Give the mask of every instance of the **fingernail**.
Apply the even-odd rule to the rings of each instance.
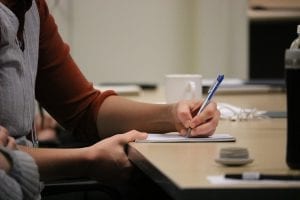
[[[192,128],[192,130],[195,126],[195,124],[191,122],[190,124],[190,128]]]

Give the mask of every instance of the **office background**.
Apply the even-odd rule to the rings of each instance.
[[[76,0],[48,0],[49,6],[59,26],[59,31],[71,47],[71,54],[89,80],[95,83],[104,82],[147,82],[162,83],[164,79],[164,74],[173,73],[200,73],[206,78],[213,78],[219,73],[223,73],[227,77],[246,79],[249,77],[249,43],[249,17],[247,13],[249,5],[248,0],[90,0],[86,1]]]

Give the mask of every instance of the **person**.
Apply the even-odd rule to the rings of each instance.
[[[38,140],[40,145],[42,146],[41,143],[54,143],[54,144],[59,142],[59,138],[58,131],[59,126],[54,118],[53,118],[47,113],[42,109],[44,108],[39,108],[39,112],[35,114],[34,123],[35,121],[35,128],[37,135]]]
[[[167,133],[175,130],[184,136],[188,128],[192,128],[191,137],[213,134],[217,127],[220,115],[215,102],[211,102],[200,115],[195,116],[203,101],[186,100],[171,104],[155,104],[133,101],[117,95],[113,90],[99,91],[93,88],[93,84],[86,79],[70,55],[69,45],[65,44],[59,34],[57,26],[49,11],[45,0],[0,0],[0,95],[0,125],[6,127],[11,136],[15,138],[19,149],[31,155],[37,163],[41,180],[45,181],[68,178],[87,177],[109,183],[116,183],[123,182],[129,179],[134,167],[128,158],[126,150],[127,144],[138,139],[145,139],[148,132]],[[35,99],[60,125],[71,132],[80,140],[92,142],[91,145],[80,148],[33,148],[33,144],[36,140],[34,128]]]
[[[8,135],[8,131],[4,127],[0,126],[0,183],[0,200],[36,200],[41,199],[40,192],[39,187],[40,189],[39,175],[37,166],[35,162],[31,156],[21,151],[17,150],[16,143],[14,139]]]

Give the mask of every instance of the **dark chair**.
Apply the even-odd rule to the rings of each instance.
[[[121,199],[121,194],[117,188],[102,183],[94,180],[82,179],[70,179],[66,180],[62,180],[53,182],[44,182],[44,188],[41,194],[43,200],[56,200],[60,199],[67,200],[100,200],[98,199],[105,200],[117,200]],[[56,131],[57,131],[58,139],[57,141],[43,141],[39,143],[40,147],[55,148],[78,148],[90,145],[91,144],[84,143],[75,139],[70,132],[66,131],[59,126]]]
[[[121,199],[121,195],[117,189],[111,186],[106,185],[97,181],[91,180],[77,180],[65,180],[61,181],[51,182],[44,183],[44,188],[41,194],[43,200],[55,200],[62,199],[66,200],[70,199],[75,200],[92,200],[96,199],[107,200],[117,200]]]

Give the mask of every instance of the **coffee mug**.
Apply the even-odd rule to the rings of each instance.
[[[173,103],[182,100],[188,100],[192,99],[199,100],[202,96],[202,75],[198,74],[169,74],[165,76],[165,94],[166,102],[169,103]]]

